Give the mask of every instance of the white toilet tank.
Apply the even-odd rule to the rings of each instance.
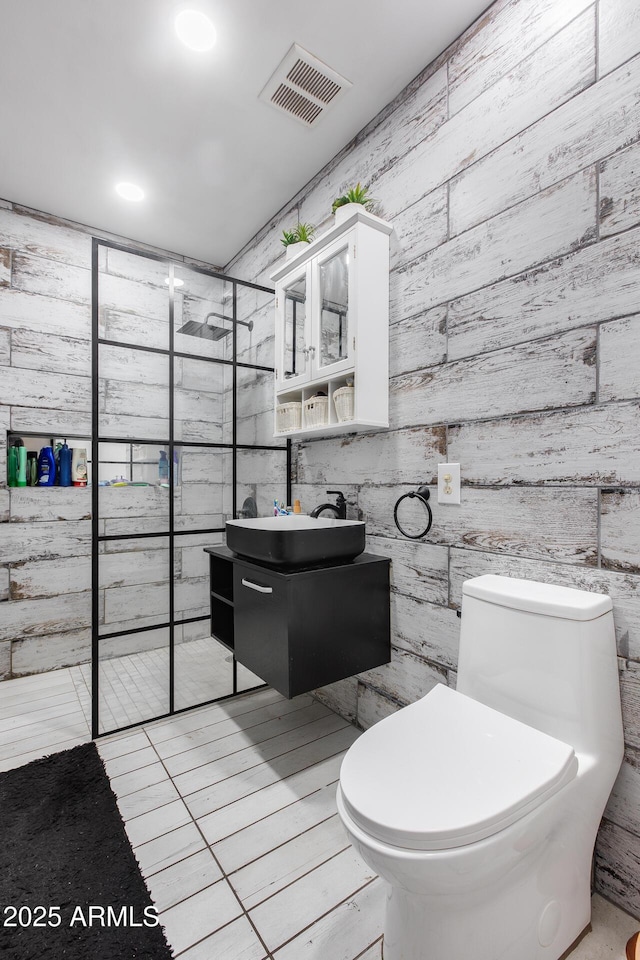
[[[620,764],[623,747],[618,671],[611,598],[606,595],[507,577],[486,575],[464,582],[457,690],[573,746],[576,751]]]

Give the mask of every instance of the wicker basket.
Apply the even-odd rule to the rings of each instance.
[[[328,423],[328,397],[316,395],[304,401],[305,421],[305,426],[310,427],[321,426]]]
[[[333,398],[338,422],[343,422],[353,420],[354,416],[354,387],[347,385],[334,390]]]
[[[276,432],[285,432],[300,429],[301,425],[302,403],[297,401],[279,404],[276,408]]]

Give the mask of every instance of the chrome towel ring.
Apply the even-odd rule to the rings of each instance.
[[[431,527],[433,518],[431,509],[428,502],[430,498],[430,491],[426,485],[420,485],[416,491],[411,491],[402,495],[397,501],[394,507],[394,521],[397,528],[402,535],[410,539],[420,539],[428,533]],[[413,499],[416,498],[423,504],[426,509],[428,517],[426,528],[418,534],[412,534],[405,531],[398,520],[398,509],[401,503],[406,499]]]

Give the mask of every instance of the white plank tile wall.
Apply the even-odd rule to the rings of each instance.
[[[565,3],[498,0],[265,226],[228,266],[263,282],[278,256],[277,233],[295,213],[321,227],[329,221],[331,200],[353,182],[369,183],[382,214],[393,221],[390,354],[392,427],[387,433],[303,442],[294,451],[294,493],[308,510],[325,499],[326,489],[346,489],[350,516],[366,519],[372,552],[392,557],[393,660],[390,666],[318,692],[319,699],[365,727],[424,693],[436,678],[455,683],[461,579],[491,571],[609,592],[614,601],[627,748],[625,762],[598,845],[596,885],[608,895],[640,915],[640,816],[634,771],[640,768],[640,528],[638,524],[640,476],[640,350],[639,289],[640,192],[636,173],[640,146],[640,17],[635,0],[573,0]],[[461,507],[438,507],[431,485],[434,524],[425,544],[408,544],[393,526],[393,506],[400,493],[435,480],[438,462],[462,463]]]
[[[366,519],[374,549],[393,558],[393,661],[390,667],[318,692],[318,698],[364,727],[423,693],[436,677],[455,682],[457,627],[455,611],[463,578],[490,570],[607,591],[613,596],[625,708],[626,759],[598,844],[596,883],[605,894],[640,914],[640,821],[634,771],[640,768],[640,550],[636,504],[640,486],[639,261],[640,203],[635,171],[640,140],[640,21],[636,0],[497,0],[473,26],[280,211],[229,265],[231,274],[264,283],[281,250],[277,235],[293,216],[326,225],[333,197],[356,181],[369,182],[383,214],[393,220],[390,357],[393,424],[386,434],[304,443],[294,451],[294,479],[305,510],[324,500],[327,487],[346,490],[350,515]],[[0,425],[4,429],[88,435],[89,237],[84,229],[1,202],[0,209]],[[28,493],[2,489],[7,459],[0,448],[1,596],[0,671],[41,669],[86,657],[86,590],[72,592],[72,559],[87,552],[86,503],[42,500],[42,514]],[[123,304],[145,319],[150,344],[163,342],[163,292],[136,272],[139,262],[111,254],[101,322],[110,337],[124,336],[132,321]],[[435,478],[437,463],[448,459],[462,464],[463,502],[459,509],[434,506],[434,525],[425,550],[407,546],[390,522],[398,494]],[[137,386],[137,417],[128,405],[131,383],[117,368],[105,394],[103,430],[164,436],[153,379]],[[312,957],[319,942],[330,957],[351,959],[334,940],[336,927],[318,919],[313,949],[302,935],[277,951],[283,959]],[[268,384],[261,384],[257,406],[241,391],[243,437],[269,438]],[[246,959],[263,960],[244,914],[213,935],[220,957],[230,956],[231,930],[246,943]],[[131,499],[121,498],[105,530],[125,533],[145,512]],[[201,835],[186,825],[175,830],[177,848],[195,855],[204,847]],[[259,363],[273,351],[265,314],[263,330],[250,349]],[[203,436],[206,422],[184,409],[184,438]],[[185,604],[200,603],[202,585],[196,569],[189,574]],[[196,477],[191,492],[183,491],[181,523],[201,498]],[[201,388],[188,370],[181,399],[188,405]],[[38,565],[58,558],[69,560],[51,580]],[[207,817],[211,791],[201,783],[194,794]],[[353,897],[353,903],[382,896],[375,882]],[[151,840],[144,844],[150,863],[167,862]],[[355,911],[339,906],[334,913],[350,929]],[[207,413],[219,412],[219,387],[207,399]],[[258,463],[247,458],[245,481],[253,482]],[[127,604],[109,603],[110,612],[122,617]],[[273,482],[272,464],[264,460],[265,483]],[[261,306],[246,294],[247,315]],[[34,382],[50,371],[47,390]],[[13,579],[10,566],[29,561]],[[207,955],[193,946],[189,960]],[[206,437],[221,439],[217,424]]]

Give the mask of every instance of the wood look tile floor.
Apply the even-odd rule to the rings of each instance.
[[[97,742],[137,858],[175,955],[183,960],[380,960],[384,887],[350,847],[336,813],[335,792],[342,757],[359,732],[309,695],[289,701],[267,688],[103,738]],[[5,769],[90,739],[87,721],[69,670],[0,684],[0,768]],[[625,943],[640,924],[596,895],[593,899],[593,930],[571,956],[577,960],[625,960]]]

